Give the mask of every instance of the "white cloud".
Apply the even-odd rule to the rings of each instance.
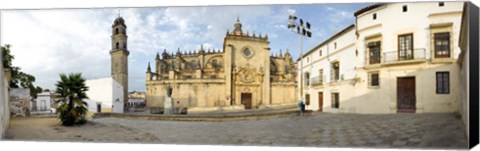
[[[95,78],[106,77],[110,75],[110,58],[109,51],[111,47],[111,26],[119,10],[121,15],[125,20],[127,26],[129,57],[129,90],[144,90],[145,70],[148,62],[152,62],[157,52],[162,52],[165,48],[169,53],[176,52],[178,47],[183,51],[199,50],[201,44],[206,49],[222,49],[224,36],[228,28],[231,32],[238,15],[243,25],[243,31],[251,34],[268,33],[273,53],[277,53],[281,49],[295,50],[299,44],[296,37],[291,40],[294,36],[286,27],[289,14],[297,12],[288,5],[264,6],[228,6],[206,7],[180,7],[97,9],[10,11],[2,11],[2,44],[12,44],[12,52],[15,56],[14,65],[22,67],[25,72],[33,74],[37,77],[37,84],[52,89],[59,73],[82,72],[86,78]],[[336,23],[341,22],[349,18],[350,13],[346,11],[331,9],[331,16],[326,16],[330,23]],[[336,25],[328,24],[328,28],[313,29],[315,38],[321,37],[325,32]],[[290,51],[294,57],[294,52]]]
[[[91,20],[88,22],[84,22],[87,17],[93,14],[92,12],[82,13],[75,11],[50,10],[52,11],[41,10],[43,11],[10,11],[2,13],[2,30],[4,33],[2,36],[2,44],[12,44],[12,53],[15,57],[13,64],[22,68],[23,71],[33,74],[37,77],[37,84],[44,87],[52,88],[54,81],[45,80],[53,77],[57,78],[59,73],[78,72],[84,72],[86,77],[97,77],[109,71],[108,51],[109,41],[109,32],[101,29],[110,25],[100,20]]]
[[[295,14],[296,10],[292,9],[287,9],[287,12],[291,15]]]

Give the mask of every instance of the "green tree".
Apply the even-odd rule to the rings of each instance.
[[[12,62],[14,58],[15,57],[10,54],[10,47],[12,47],[8,44],[4,45],[6,46],[2,46],[2,52],[3,64],[4,68],[11,68],[12,66]]]
[[[12,66],[12,62],[15,58],[11,53],[11,45],[7,44],[6,45],[1,47],[2,52],[3,64],[4,68],[9,69],[11,70],[12,78],[12,79],[9,85],[13,88],[26,88],[30,89],[30,96],[33,98],[37,98],[37,94],[42,92],[42,88],[38,86],[34,86],[33,84],[36,80],[34,76],[27,73],[22,72],[20,67]]]
[[[71,126],[77,124],[82,124],[86,123],[87,103],[82,99],[87,99],[86,91],[88,91],[88,88],[85,83],[85,79],[81,75],[80,73],[72,73],[68,75],[68,76],[64,74],[60,74],[60,80],[56,84],[56,88],[55,92],[57,95],[56,99],[58,104],[57,113],[63,125],[67,126]]]

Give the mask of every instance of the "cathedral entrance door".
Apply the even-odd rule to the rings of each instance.
[[[245,107],[245,109],[252,109],[252,93],[241,93],[241,105],[242,103]]]

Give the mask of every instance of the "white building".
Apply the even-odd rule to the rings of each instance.
[[[453,112],[458,111],[459,67],[457,60],[461,51],[458,46],[463,6],[464,2],[424,2],[422,3],[397,3],[377,4],[361,9],[355,13],[356,21],[354,26],[350,26],[306,53],[303,57],[303,70],[298,74],[304,76],[303,93],[299,95],[305,97],[306,109],[333,112],[364,113],[386,113],[409,112],[421,113],[428,112]]]
[[[132,91],[134,92],[129,92],[128,99],[128,106],[132,107],[133,106],[139,106],[146,105],[145,98],[145,92]]]
[[[145,99],[143,98],[134,97],[130,97],[128,100],[128,105],[130,106],[145,105]]]
[[[303,60],[303,69],[304,75],[303,86],[303,94],[307,110],[315,110],[337,112],[338,110],[338,98],[347,98],[346,93],[339,93],[342,92],[351,92],[353,88],[350,86],[350,82],[355,78],[355,55],[351,55],[355,53],[355,26],[351,25],[333,36],[313,49],[305,54]],[[298,75],[298,81],[301,81]],[[324,101],[326,100],[332,100],[330,101]]]
[[[86,81],[86,85],[90,88],[86,93],[89,98],[84,100],[88,105],[88,110],[91,112],[108,112],[123,113],[123,87],[116,81],[109,77],[108,78],[94,79]]]
[[[35,100],[36,103],[31,103],[31,105],[35,105],[35,107],[31,106],[32,110],[35,109],[35,111],[51,111],[51,105],[53,101],[52,94],[48,91],[44,91],[44,92],[37,94],[37,98]]]

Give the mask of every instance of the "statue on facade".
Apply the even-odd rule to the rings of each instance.
[[[171,86],[169,85],[167,88],[167,96],[170,97],[171,97],[173,90]]]

